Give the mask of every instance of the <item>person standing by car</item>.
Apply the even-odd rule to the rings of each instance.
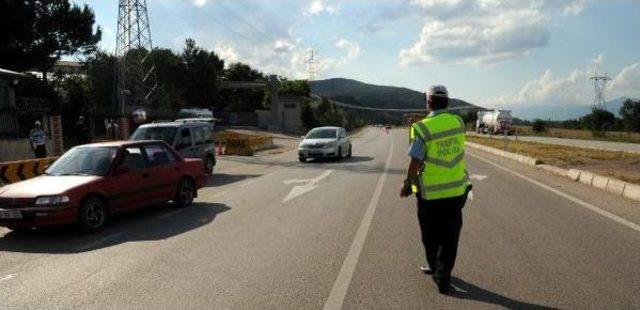
[[[464,160],[465,136],[464,122],[460,117],[447,111],[449,100],[447,88],[438,85],[430,88],[427,95],[427,107],[431,112],[426,118],[412,125],[415,135],[408,152],[411,159],[406,178],[403,182],[400,195],[406,197],[412,194],[412,184],[417,183],[418,193],[416,193],[418,209],[418,217],[428,265],[422,266],[421,270],[427,274],[431,274],[441,294],[451,294],[451,273],[455,263],[460,232],[462,225],[462,211],[471,187]]]
[[[29,135],[30,143],[31,148],[34,153],[35,158],[44,158],[47,156],[46,147],[46,135],[43,129],[40,121],[36,121],[34,124],[35,127],[31,130]]]

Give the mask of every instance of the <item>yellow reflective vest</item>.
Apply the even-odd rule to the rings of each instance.
[[[446,112],[442,112],[437,114],[429,116],[422,120],[413,124],[412,127],[416,137],[423,140],[426,147],[424,165],[418,177],[419,193],[424,200],[434,200],[460,196],[464,194],[470,184],[465,164],[464,153],[466,139],[464,122],[459,116]]]

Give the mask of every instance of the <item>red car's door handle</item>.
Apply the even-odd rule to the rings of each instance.
[[[181,169],[180,168],[176,166],[175,168],[174,166],[174,170],[179,172]]]
[[[143,173],[142,175],[143,179],[144,177],[145,179],[150,177],[150,175],[146,173]]]

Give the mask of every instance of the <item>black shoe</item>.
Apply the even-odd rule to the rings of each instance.
[[[421,265],[420,269],[423,273],[428,275],[432,275],[434,274],[434,270],[430,268],[431,267],[427,264],[422,266]]]

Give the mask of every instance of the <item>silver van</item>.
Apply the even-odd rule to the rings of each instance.
[[[215,150],[215,145],[213,139],[213,125],[208,122],[177,122],[172,122],[154,123],[142,125],[131,135],[130,140],[162,140],[169,144],[185,158],[198,158],[202,159],[204,167],[206,173],[211,174],[216,163]]]

